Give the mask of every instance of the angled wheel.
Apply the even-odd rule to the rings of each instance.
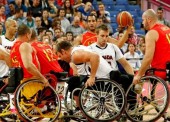
[[[48,122],[48,121],[52,122],[56,120],[58,117],[60,113],[61,107],[60,101],[57,93],[54,89],[53,87],[49,86],[45,87],[41,81],[34,79],[32,80],[26,81],[21,84],[17,89],[15,93],[15,97],[14,101],[17,111],[17,112],[21,118],[25,121],[29,121],[33,122],[38,121],[44,121]]]
[[[93,121],[101,122],[112,121],[116,119],[121,115],[124,110],[126,102],[124,91],[116,82],[106,79],[99,79],[95,81],[95,85],[94,85],[91,87],[87,87],[87,88],[84,86],[81,91],[79,95],[80,105],[82,111],[87,118]]]
[[[126,113],[129,119],[134,122],[142,122],[140,121],[149,122],[153,121],[152,122],[157,120],[161,117],[168,107],[169,99],[169,94],[167,85],[165,81],[160,78],[153,76],[145,76],[143,77],[142,77],[139,84],[135,85],[131,85],[126,93],[127,101]]]

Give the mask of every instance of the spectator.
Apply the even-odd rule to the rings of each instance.
[[[63,0],[57,0],[57,6],[58,4],[61,8],[63,6],[64,2]],[[70,4],[73,5],[74,5],[74,0],[70,0]]]
[[[52,45],[53,41],[53,32],[52,31],[47,29],[45,33],[47,35],[50,37],[49,44]]]
[[[92,8],[92,3],[91,2],[87,2],[84,6],[84,3],[82,3],[80,4],[75,6],[75,9],[77,6],[78,8],[77,7],[77,12],[78,11],[82,13],[82,18],[85,20],[87,20],[87,16],[90,15]],[[78,7],[78,5],[79,6],[81,7]]]
[[[110,17],[110,13],[109,12],[105,10],[105,5],[103,3],[99,3],[98,6],[99,10],[97,11],[97,15],[98,17],[102,17],[105,24],[106,23],[110,23],[111,21]]]
[[[35,20],[33,16],[32,15],[32,10],[30,9],[28,9],[27,16],[25,19],[24,21],[23,19],[23,23],[27,25],[29,27],[35,30],[36,28]]]
[[[56,17],[58,12],[58,9],[55,4],[55,0],[48,0],[48,2],[49,8],[48,6],[49,13],[49,17],[52,18]]]
[[[23,10],[19,8],[17,8],[16,11],[16,13],[12,16],[7,19],[13,19],[17,21],[17,25],[19,26],[19,25],[23,24]]]
[[[10,10],[6,11],[6,14],[7,18],[14,15],[16,11],[15,6],[15,2],[10,2],[8,5],[9,8],[6,8]]]
[[[121,31],[122,33],[124,29],[125,28],[120,26],[120,25],[118,25],[117,30],[117,32],[116,32],[111,36],[116,39],[118,38],[118,35]]]
[[[135,29],[133,25],[131,28],[130,34],[129,32],[129,36],[127,42],[127,43],[131,43],[135,45],[137,45],[139,42],[139,38],[135,32]]]
[[[67,27],[66,32],[70,31],[75,33],[72,34],[74,35],[72,36],[77,36],[83,33],[84,33],[85,30],[80,26],[80,18],[77,16],[75,16],[73,21],[71,25]]]
[[[41,43],[42,42],[45,44],[50,45],[50,36],[46,34],[42,35]]]
[[[32,13],[33,17],[40,16],[42,15],[42,11],[41,13],[42,9],[40,4],[40,0],[33,0],[32,2],[32,6],[31,4],[30,8],[32,11]]]
[[[55,41],[62,36],[61,29],[62,28],[55,28],[54,33],[54,40],[52,41]]]
[[[66,31],[66,35],[67,41],[68,41],[72,43],[74,40],[73,32],[68,31],[67,33]]]
[[[64,33],[66,33],[67,26],[68,28],[70,26],[70,22],[69,21],[66,17],[65,9],[64,8],[60,8],[58,12],[58,16],[59,14],[58,18],[59,17],[61,22],[61,26],[64,30]]]
[[[160,5],[160,8],[159,6],[157,10],[158,22],[163,24],[169,27],[170,27],[170,22],[163,17],[163,9]]]
[[[37,33],[39,42],[40,41],[42,40],[42,37],[45,33],[46,32],[46,28],[42,27],[40,28],[38,28]]]
[[[2,5],[0,7],[0,23],[5,23],[6,19],[5,11],[5,7],[6,6]]]
[[[22,0],[15,0],[15,7],[16,9],[19,8],[23,10],[23,17],[26,17],[27,15],[27,8],[23,3],[22,5]]]
[[[140,68],[141,64],[139,56],[139,54],[135,52],[135,45],[130,43],[129,42],[128,47],[127,53],[124,54],[124,56],[128,61],[130,64],[134,69],[134,70],[138,70]]]
[[[49,17],[49,11],[46,9],[45,8],[42,12],[42,24],[41,25],[47,29],[49,29],[51,26],[51,22],[52,22]]]
[[[66,17],[70,22],[71,23],[74,13],[73,7],[72,6],[70,2],[70,0],[65,0],[64,3],[64,8],[66,13]]]
[[[35,17],[35,21],[36,33],[40,27],[41,29],[42,27],[41,23],[42,23],[41,17],[37,17],[39,16]]]
[[[87,28],[87,24],[85,20],[83,20],[82,15],[82,13],[77,11],[75,11],[74,16],[78,16],[80,19],[80,26],[86,30]]]
[[[139,57],[142,59],[144,58],[145,50],[145,43],[141,43],[140,42],[139,47],[140,52]],[[141,60],[141,61],[142,61],[142,60]]]

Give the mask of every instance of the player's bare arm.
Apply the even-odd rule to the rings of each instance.
[[[26,68],[29,73],[38,78],[42,80],[45,84],[48,83],[47,79],[42,75],[33,63],[32,60],[32,54],[33,50],[30,44],[26,42],[25,42],[21,44],[19,49],[21,56],[21,58],[23,62],[24,67]]]

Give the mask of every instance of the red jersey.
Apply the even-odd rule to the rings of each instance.
[[[151,67],[159,69],[164,69],[166,68],[166,64],[169,60],[170,62],[170,28],[167,27],[167,26],[160,24],[156,24],[152,29],[152,30],[156,30],[158,32],[159,36],[158,40],[156,41],[155,50],[154,56],[152,61],[151,63]],[[162,72],[156,72],[156,74],[154,74],[164,79],[166,78],[166,73]]]
[[[95,42],[97,42],[97,35],[98,34],[94,33],[88,31],[86,32],[82,35],[82,39],[81,44],[85,46],[89,46],[91,44]]]
[[[19,49],[21,44],[24,42],[21,41],[16,41],[11,49],[10,53],[10,57],[12,61],[12,67],[22,67],[24,74],[24,78],[31,78],[33,75],[29,73],[25,67],[24,67],[21,57]],[[38,63],[39,65],[36,55],[36,53],[33,49],[32,56],[32,60],[33,64],[37,67],[37,70],[39,68],[38,65],[39,67]]]
[[[59,64],[55,54],[53,53],[52,48],[48,45],[41,42],[34,42],[31,44],[34,49],[36,50],[38,59],[40,64],[41,73],[43,74],[47,74],[48,73],[52,70],[56,72],[61,72],[63,71]]]

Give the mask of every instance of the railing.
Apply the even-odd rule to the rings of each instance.
[[[157,0],[155,1],[161,3],[161,4],[166,6],[170,8],[170,5],[161,0]]]

